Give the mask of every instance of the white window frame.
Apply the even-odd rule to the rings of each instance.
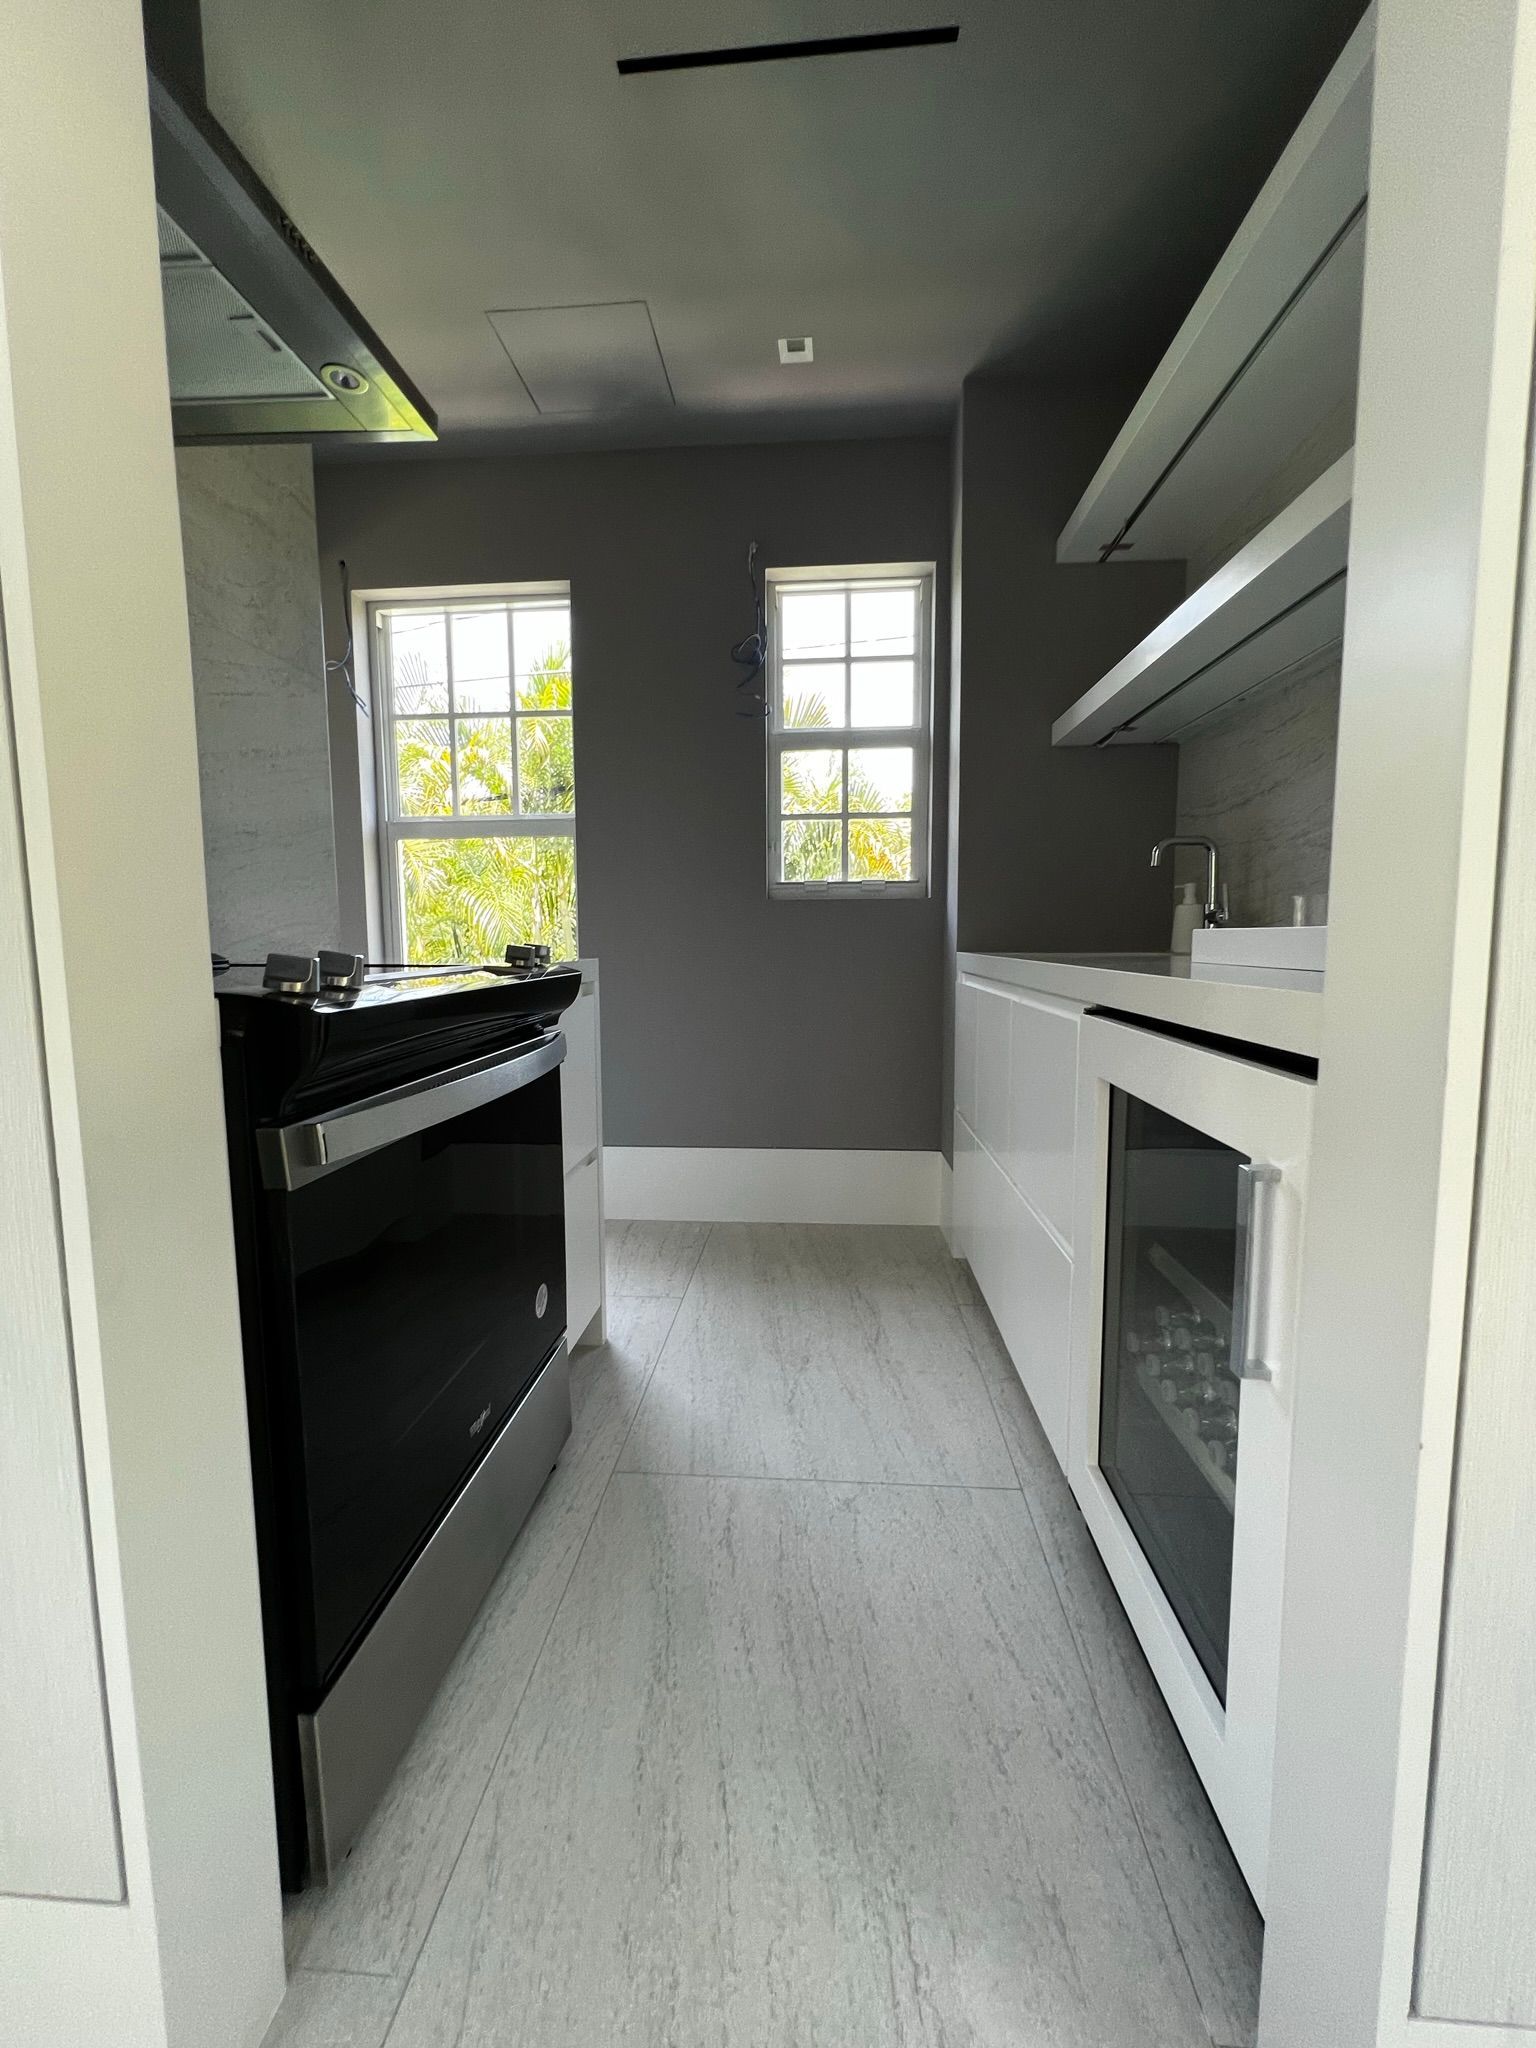
[[[466,838],[558,836],[576,839],[576,809],[557,813],[513,812],[446,816],[404,816],[399,811],[395,738],[397,718],[385,615],[398,611],[447,612],[482,604],[500,606],[572,601],[570,582],[425,586],[358,593],[365,635],[372,707],[375,814],[378,849],[378,895],[386,957],[404,962],[408,957],[399,879],[398,843],[404,838]],[[453,719],[452,635],[448,635],[449,711],[443,716]],[[517,714],[513,709],[513,786],[517,789]],[[571,713],[537,714],[573,717],[576,687],[573,660]]]
[[[927,898],[931,888],[931,778],[933,710],[934,562],[827,566],[768,570],[766,580],[768,717],[766,723],[767,880],[770,898],[797,901]],[[918,584],[915,656],[915,723],[909,726],[786,728],[783,723],[783,681],[779,611],[782,592],[817,585],[852,587],[896,582]],[[781,878],[781,757],[785,752],[822,745],[845,751],[865,746],[911,745],[914,753],[912,814],[913,880],[902,882],[871,880],[787,881]],[[817,814],[842,818],[846,861],[848,812]]]

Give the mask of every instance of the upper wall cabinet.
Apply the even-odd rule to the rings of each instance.
[[[1261,481],[1279,471],[1322,422],[1353,405],[1358,367],[1375,14],[1368,9],[1058,539],[1059,561],[1191,559],[1239,513]]]

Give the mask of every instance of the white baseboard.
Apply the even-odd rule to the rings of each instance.
[[[604,1151],[605,1210],[611,1220],[892,1224],[939,1224],[941,1213],[941,1156],[938,1152],[701,1148],[607,1147]]]

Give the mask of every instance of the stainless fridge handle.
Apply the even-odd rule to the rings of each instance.
[[[1231,1351],[1233,1367],[1240,1379],[1271,1381],[1274,1368],[1260,1355],[1253,1332],[1256,1311],[1265,1296],[1272,1235],[1270,1226],[1273,1192],[1282,1179],[1280,1168],[1267,1164],[1246,1161],[1239,1165]]]
[[[558,1030],[510,1054],[503,1052],[437,1073],[402,1087],[381,1093],[324,1116],[257,1131],[263,1182],[268,1188],[294,1190],[352,1160],[486,1104],[523,1087],[553,1070],[566,1056],[566,1040]]]

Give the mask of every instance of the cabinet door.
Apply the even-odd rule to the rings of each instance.
[[[953,1206],[951,1226],[952,1246],[957,1255],[974,1264],[974,1245],[977,1222],[977,1184],[979,1148],[974,1133],[963,1115],[957,1114],[954,1120],[953,1135]]]
[[[1082,1020],[1078,1118],[1084,1144],[1078,1175],[1070,1484],[1255,1899],[1264,1904],[1284,1570],[1291,1427],[1297,1380],[1294,1325],[1313,1083],[1281,1071],[1095,1016]]]
[[[1007,1135],[999,1162],[1032,1207],[1070,1252],[1072,1241],[1079,1010],[1047,999],[1021,995],[1008,1001],[1009,1046]]]
[[[602,1245],[599,1197],[599,1161],[592,1157],[567,1175],[565,1183],[565,1220],[567,1280],[567,1327],[569,1343],[573,1351],[600,1306]]]
[[[1009,1355],[1060,1462],[1065,1466],[1068,1447],[1070,1331],[1072,1264],[988,1154],[978,1148],[972,1168],[974,1217],[969,1255],[974,1276],[992,1314]]]
[[[976,1114],[971,1128],[995,1159],[1001,1156],[1006,1144],[1008,1121],[1009,998],[990,988],[978,984],[974,987],[976,1056],[975,1103]]]
[[[955,1111],[974,1131],[976,1124],[976,1023],[977,991],[974,983],[962,974],[956,984],[955,1049]]]
[[[567,1043],[567,1054],[561,1069],[561,1099],[564,1165],[567,1172],[591,1155],[599,1142],[597,1073],[598,1051],[596,993],[585,989],[563,1015],[562,1024]]]

